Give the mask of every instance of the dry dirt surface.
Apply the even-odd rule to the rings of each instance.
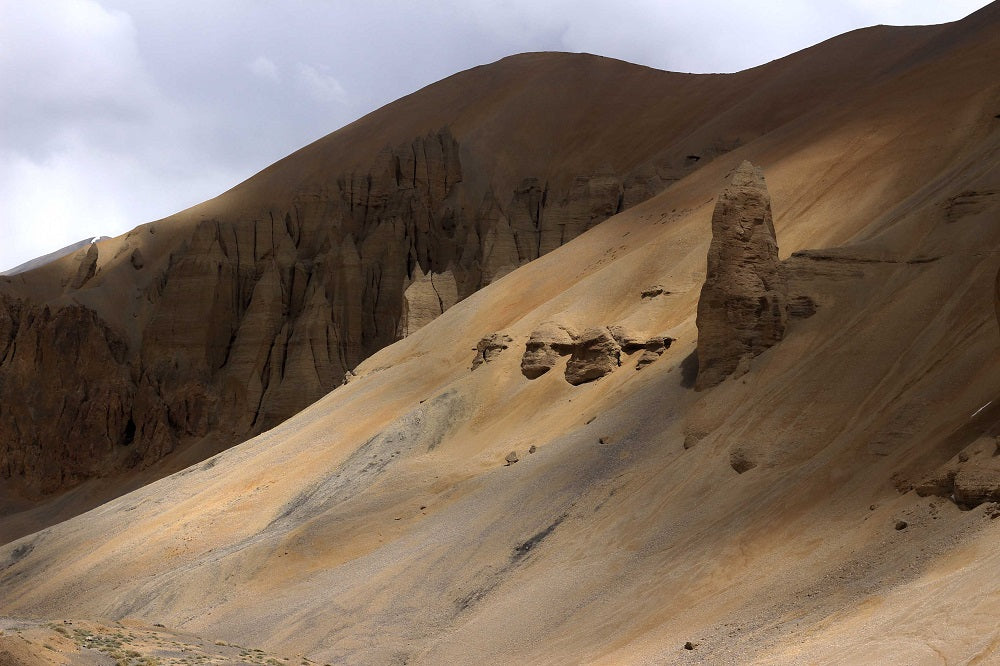
[[[323,663],[400,664],[663,664],[984,664],[1000,662],[1000,505],[956,501],[953,490],[972,477],[981,500],[995,464],[1000,422],[1000,353],[995,290],[1000,251],[1000,7],[994,4],[955,24],[859,30],[740,75],[697,78],[739,94],[698,99],[713,110],[715,127],[741,128],[732,144],[658,193],[486,285],[419,329],[360,362],[349,381],[271,430],[75,517],[0,546],[0,616],[47,619],[22,637],[5,628],[0,650],[46,659],[45,636],[67,660],[84,653],[74,637],[56,632],[65,618],[102,637],[142,626],[143,646],[169,639],[152,625],[212,641],[190,643],[208,657],[216,640]],[[790,309],[782,338],[716,385],[695,392],[698,301],[705,277],[715,200],[744,159],[763,169]],[[521,372],[527,342],[545,324],[548,331],[628,330],[636,340],[673,340],[638,372],[641,353],[622,350],[603,376],[573,386],[566,378],[570,354],[533,352],[528,369],[545,360],[547,372]],[[623,144],[671,143],[639,120],[614,135]],[[584,56],[533,54],[539,72],[590,61]],[[584,105],[563,120],[591,132]],[[453,133],[504,131],[516,143],[515,129],[454,126]],[[280,190],[285,167],[274,167],[261,180]],[[488,81],[513,63],[472,70]],[[239,188],[206,206],[213,209],[239,196]],[[412,110],[427,99],[416,95],[399,107]],[[684,107],[681,85],[667,107]],[[593,104],[625,104],[611,93]]]

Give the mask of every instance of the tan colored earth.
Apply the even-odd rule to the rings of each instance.
[[[588,145],[601,145],[616,174],[635,166],[615,161],[652,143],[695,151],[709,135],[730,141],[657,192],[488,284],[353,368],[354,377],[291,418],[248,441],[56,525],[74,494],[114,492],[92,480],[53,498],[4,505],[22,528],[51,525],[0,547],[0,614],[10,624],[36,617],[38,635],[0,638],[0,647],[26,663],[59,663],[96,654],[69,641],[38,649],[65,620],[197,637],[202,650],[218,641],[326,663],[416,664],[525,663],[987,664],[1000,662],[1000,505],[988,498],[1000,431],[1000,361],[996,285],[1000,256],[1000,5],[995,3],[960,22],[938,26],[861,29],[740,75],[673,75],[589,56],[532,53],[464,73],[396,103],[401,118],[439,118],[430,110],[468,91],[478,109],[541,104],[545,113],[449,127],[461,145],[501,142],[491,183],[507,182],[512,165],[543,164],[552,183],[589,165]],[[715,200],[745,159],[764,171],[789,306],[784,336],[716,386],[695,392],[698,301],[705,277]],[[599,378],[575,386],[566,381],[566,354],[533,380],[522,374],[522,358],[531,334],[549,322],[572,331],[618,326],[640,340],[667,336],[674,341],[638,373],[639,351]],[[421,135],[364,118],[198,209],[156,226],[166,234],[203,214],[221,215],[281,194],[293,168],[318,175],[331,144],[347,156]],[[98,264],[127,242],[151,263],[161,250],[130,237],[100,242]],[[535,118],[559,118],[561,145],[538,151]],[[616,85],[588,87],[593,70],[613,72]],[[954,489],[973,488],[982,503],[955,501]],[[140,483],[127,469],[103,483]]]

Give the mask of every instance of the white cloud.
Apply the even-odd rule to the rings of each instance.
[[[66,150],[38,162],[16,154],[0,154],[0,195],[3,201],[3,218],[0,227],[0,244],[5,248],[14,246],[22,252],[15,256],[5,251],[0,254],[2,266],[6,269],[33,257],[42,255],[105,229],[127,230],[129,220],[115,194],[100,186],[100,179],[108,177],[104,164],[98,164],[99,172],[88,172],[86,154]]]
[[[298,83],[309,95],[318,100],[326,102],[346,103],[348,99],[346,91],[339,81],[331,75],[326,73],[325,68],[320,68],[302,63],[296,63],[296,78]]]
[[[261,78],[276,82],[279,80],[279,72],[275,62],[264,56],[260,55],[248,64],[248,67],[253,74]]]

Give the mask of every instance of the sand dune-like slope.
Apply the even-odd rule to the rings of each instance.
[[[136,621],[330,663],[991,663],[1000,659],[1000,595],[997,504],[988,502],[966,511],[944,496],[921,497],[910,488],[961,453],[974,464],[992,455],[1000,421],[1000,344],[993,294],[1000,253],[1000,11],[994,4],[962,22],[943,26],[859,31],[740,76],[747,86],[723,114],[759,118],[760,132],[658,194],[475,293],[414,334],[365,360],[351,381],[276,428],[186,470],[4,547],[0,554],[0,615]],[[752,360],[748,373],[701,392],[690,389],[697,300],[705,273],[714,198],[744,158],[763,168],[772,200],[774,223],[790,289],[816,303],[814,316],[792,320],[782,342]],[[564,381],[562,364],[533,381],[520,374],[520,357],[531,332],[546,320],[577,328],[621,324],[644,336],[664,334],[677,339],[659,359],[637,372],[634,354],[609,376],[575,387]],[[851,61],[870,74],[830,98],[823,74]],[[495,360],[470,370],[477,340],[496,331],[513,339]],[[801,100],[796,118],[783,123],[781,99]],[[262,175],[278,189],[284,177],[280,164]],[[669,292],[644,299],[641,291],[654,284]]]

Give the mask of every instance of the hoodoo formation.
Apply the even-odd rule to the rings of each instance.
[[[1000,658],[1000,448],[1000,291],[1000,3],[952,24],[860,29],[754,69],[730,75],[680,75],[582,54],[525,54],[466,71],[408,96],[297,152],[216,199],[17,275],[0,277],[0,472],[0,654],[32,663],[99,663],[100,659],[309,664],[606,664],[997,663]]]
[[[697,316],[698,338],[698,371],[696,389],[700,390],[717,385],[735,372],[746,373],[751,358],[783,339],[787,319],[787,288],[779,259],[769,195],[762,170],[745,160],[736,170],[729,185],[719,196],[712,217],[712,240],[709,248],[707,277],[699,299]]]

